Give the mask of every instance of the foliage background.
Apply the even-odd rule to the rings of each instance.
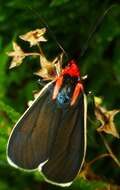
[[[31,1],[27,0],[1,0],[0,5],[0,190],[7,190],[11,188],[15,190],[62,189],[57,187],[47,184],[37,172],[33,173],[25,173],[10,167],[6,160],[6,146],[8,137],[11,129],[19,117],[27,107],[27,103],[32,97],[32,92],[40,87],[37,82],[37,77],[32,74],[37,70],[38,65],[36,60],[29,58],[25,60],[26,63],[17,68],[9,70],[10,58],[5,54],[12,49],[12,41],[15,40],[27,51],[29,50],[29,46],[22,42],[18,38],[19,35],[34,29],[43,27],[44,26],[41,22],[40,16],[45,18],[50,27],[55,34],[58,40],[69,54],[72,56],[80,55],[81,50],[90,32],[93,25],[106,9],[107,8],[114,3],[118,4],[106,16],[95,34],[89,44],[88,50],[84,56],[79,59],[80,70],[82,75],[88,74],[89,77],[86,85],[87,91],[91,90],[95,95],[103,98],[103,105],[107,107],[107,109],[115,109],[120,108],[120,10],[119,1],[112,1],[108,0],[104,1],[92,0],[93,1],[74,0],[43,0],[39,1],[35,0]],[[94,177],[90,175],[89,179],[84,180],[78,178],[69,189],[108,189],[108,184],[112,184],[111,189],[120,189],[120,168],[110,159],[104,158],[92,165],[92,170],[95,174]],[[89,161],[99,154],[105,152],[105,148],[101,140],[94,127],[88,126],[88,145],[86,161]],[[53,58],[61,51],[48,32],[48,36],[49,41],[44,46],[48,58]],[[107,136],[109,143],[118,159],[120,160],[120,152],[119,150],[120,142],[111,136]],[[120,130],[120,115],[119,114],[114,118],[119,132]]]

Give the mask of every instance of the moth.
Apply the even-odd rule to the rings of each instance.
[[[76,62],[74,60],[70,60],[67,65],[62,71],[59,77],[55,80],[46,84],[40,92],[37,98],[29,108],[25,112],[16,124],[12,131],[8,141],[7,152],[8,158],[8,162],[14,166],[27,170],[32,170],[39,169],[47,181],[56,184],[63,186],[67,186],[71,184],[74,179],[77,175],[83,165],[86,151],[86,126],[87,104],[86,97],[80,75],[79,69]]]
[[[66,61],[66,65],[56,77],[55,79],[45,85],[39,93],[39,94],[30,107],[29,107],[18,121],[14,127],[9,138],[7,146],[7,158],[9,163],[14,167],[23,169],[28,171],[39,170],[44,177],[46,181],[56,185],[65,186],[69,186],[73,181],[82,168],[85,159],[86,151],[86,141],[87,137],[86,133],[87,117],[87,100],[78,65],[78,63],[73,59]],[[98,23],[92,32],[93,34],[103,18],[112,7],[111,5],[104,13],[101,17]],[[92,35],[88,37],[87,43],[88,43]],[[83,50],[86,51],[86,43]]]

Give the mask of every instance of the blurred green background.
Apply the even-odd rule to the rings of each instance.
[[[28,58],[25,59],[25,63],[27,63],[9,71],[10,59],[5,53],[12,50],[12,41],[15,40],[25,51],[29,51],[29,45],[18,38],[19,35],[34,29],[44,27],[44,25],[41,21],[41,17],[45,19],[58,40],[71,57],[79,57],[79,63],[81,74],[82,75],[88,74],[88,80],[86,84],[87,91],[92,91],[95,96],[102,97],[104,106],[110,110],[120,108],[120,10],[119,1],[112,1],[108,0],[104,1],[92,0],[93,1],[74,0],[43,0],[39,1],[35,0],[31,1],[27,0],[1,0],[0,3],[0,190],[6,190],[10,189],[15,190],[33,190],[56,189],[60,189],[62,188],[47,184],[38,172],[26,173],[15,169],[8,165],[6,158],[6,144],[11,130],[17,120],[27,107],[27,102],[32,99],[33,91],[41,88],[37,81],[39,79],[32,74],[37,70],[39,64],[39,60]],[[91,168],[96,177],[90,176],[90,179],[83,180],[78,178],[69,189],[91,190],[98,189],[108,189],[109,185],[107,184],[113,184],[112,189],[120,189],[120,168],[109,158],[105,158],[96,162]],[[96,156],[105,152],[105,148],[101,140],[94,127],[88,124],[88,146],[86,160],[87,162],[95,158]],[[115,5],[105,17],[90,41],[88,47],[88,49],[84,56],[80,58],[81,51],[93,27],[105,10],[114,3]],[[42,45],[48,58],[54,58],[61,50],[56,44],[48,30],[46,37],[48,38],[48,42]],[[109,143],[119,161],[120,159],[120,142],[108,134],[107,136]],[[114,118],[119,132],[120,132],[120,113]]]

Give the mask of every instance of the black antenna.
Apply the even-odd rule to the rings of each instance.
[[[42,24],[46,26],[46,27],[49,31],[51,34],[51,36],[55,42],[56,42],[59,47],[63,52],[64,54],[67,58],[68,60],[68,55],[64,48],[62,46],[58,41],[55,35],[51,29],[50,28],[45,19],[46,18],[41,17],[41,15],[34,9],[28,5],[27,4],[27,8],[28,8],[33,12],[34,12],[35,15],[40,19]]]
[[[97,29],[100,25],[104,18],[113,7],[117,6],[117,4],[114,4],[112,5],[106,9],[100,17],[99,16],[96,22],[92,28],[92,30],[91,30],[87,39],[84,46],[83,47],[81,51],[81,56],[83,56],[87,50],[88,48],[89,43]]]

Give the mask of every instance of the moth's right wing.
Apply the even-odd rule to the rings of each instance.
[[[54,112],[54,108],[51,106],[53,105],[50,98],[50,92],[53,91],[53,82],[50,82],[41,90],[39,96],[34,102],[31,107],[27,109],[27,110],[19,120],[13,129],[10,136],[7,147],[7,154],[9,163],[17,167],[30,170],[35,169],[41,164],[47,161],[52,144],[54,140],[54,136],[55,136],[58,125],[55,124],[59,122],[59,118],[60,113],[58,109],[57,113],[55,113]]]

